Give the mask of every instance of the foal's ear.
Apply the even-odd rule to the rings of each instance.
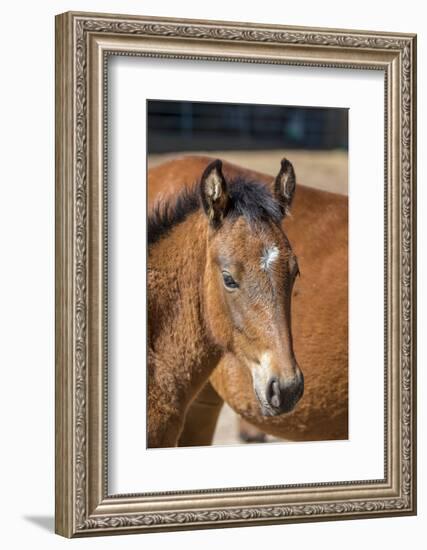
[[[274,194],[281,206],[285,215],[287,214],[291,206],[293,200],[296,184],[295,172],[292,164],[284,157],[281,162],[281,168],[274,182],[273,189]]]
[[[207,166],[202,175],[200,185],[201,197],[204,210],[208,217],[211,224],[216,227],[220,225],[227,212],[229,204],[229,196],[226,181],[222,172],[222,162],[218,158]]]

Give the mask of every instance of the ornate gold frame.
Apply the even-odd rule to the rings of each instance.
[[[415,342],[415,249],[415,179],[416,35],[261,25],[255,24],[80,13],[66,13],[56,17],[56,511],[56,532],[67,537],[138,532],[414,514],[416,509]],[[104,269],[106,260],[105,239],[105,176],[106,58],[112,54],[256,63],[296,64],[306,66],[364,68],[385,71],[386,262],[385,469],[385,479],[340,483],[116,496],[108,495],[106,480],[106,383],[105,298]]]

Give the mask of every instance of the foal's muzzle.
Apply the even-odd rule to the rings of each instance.
[[[288,378],[284,379],[276,376],[271,377],[267,383],[265,397],[267,405],[265,408],[264,414],[271,416],[279,415],[290,412],[294,409],[299,400],[302,396],[304,391],[304,378],[302,372],[298,369],[293,378],[289,379]]]

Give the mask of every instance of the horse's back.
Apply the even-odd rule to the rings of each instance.
[[[176,194],[186,187],[191,187],[195,185],[206,167],[215,158],[207,156],[189,155],[169,160],[149,168],[148,175],[148,204],[149,210],[157,200],[163,200]],[[336,222],[340,217],[342,222],[347,223],[347,212],[346,208],[347,202],[347,197],[309,187],[298,185],[295,202],[292,208],[293,216],[296,220],[302,213],[308,222],[316,221],[318,225],[322,223],[322,219],[316,218],[320,211],[329,218],[331,214],[337,217]],[[223,161],[223,172],[226,178],[232,179],[242,175],[248,179],[268,184],[272,182],[273,177],[269,175],[233,164],[227,161]]]

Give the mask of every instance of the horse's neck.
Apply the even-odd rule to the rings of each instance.
[[[151,388],[160,400],[160,394],[168,395],[182,403],[192,399],[202,383],[207,379],[214,366],[218,351],[211,342],[205,320],[203,300],[203,280],[206,258],[206,221],[202,212],[196,212],[172,229],[169,234],[150,247],[149,256],[148,285],[149,315],[149,373],[156,382]]]

